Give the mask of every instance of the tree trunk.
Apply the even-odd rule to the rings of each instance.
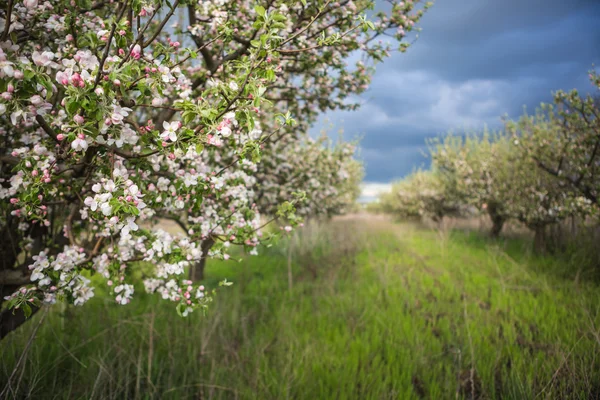
[[[498,238],[503,228],[506,218],[500,214],[497,205],[493,204],[489,204],[487,210],[490,218],[492,222],[492,228],[489,234],[494,238]]]
[[[4,297],[12,294],[22,286],[30,282],[29,278],[30,274],[28,267],[34,260],[28,259],[18,266],[18,256],[23,252],[17,242],[20,236],[17,230],[17,223],[18,221],[9,216],[0,230],[0,303],[3,301]],[[0,314],[0,340],[10,333],[28,320],[21,309],[14,310],[10,309],[4,309]],[[32,254],[37,254],[42,249],[43,241],[43,237],[46,233],[46,229],[38,224],[31,227],[28,235],[33,238]],[[36,312],[38,308],[32,306],[32,314]]]
[[[544,225],[540,225],[533,228],[534,230],[534,249],[536,253],[540,254],[545,253],[546,249],[546,240],[545,227]]]
[[[492,220],[493,225],[490,233],[493,238],[498,238],[503,228],[504,223],[504,219],[500,219],[498,220]]]
[[[17,246],[15,238],[19,237],[16,228],[16,224],[11,224],[9,218],[7,223],[0,231],[0,293],[3,298],[13,293],[22,286],[30,283],[30,272],[28,267],[35,261],[30,257],[18,265],[17,256],[23,253],[23,250]],[[0,340],[24,323],[32,318],[26,318],[21,309],[13,310],[5,309],[0,314]],[[38,224],[32,225],[28,233],[33,240],[32,247],[30,251],[31,255],[37,255],[44,248],[44,244],[49,232],[45,226]],[[50,255],[56,254],[64,245],[69,243],[67,238],[63,235],[62,230],[49,240],[55,246],[51,250]],[[32,306],[32,314],[40,310]]]
[[[0,341],[11,332],[27,321],[31,319],[32,315],[40,309],[32,305],[31,304],[32,313],[29,317],[25,317],[22,309],[11,310],[7,309],[3,310],[0,314]]]
[[[432,221],[436,224],[438,230],[441,230],[443,226],[442,227],[443,219],[443,215],[440,216],[440,215],[436,213],[431,217]]]
[[[206,263],[207,256],[210,249],[211,249],[215,242],[213,238],[210,237],[202,242],[201,247],[202,254],[200,260],[190,267],[189,274],[189,279],[193,281],[199,281],[204,279],[204,271]]]
[[[0,295],[2,299],[6,296],[12,294],[20,284],[14,284],[8,275],[20,275],[29,276],[29,271],[23,268],[17,270],[17,259],[21,250],[18,246],[18,242],[21,240],[18,229],[17,221],[7,213],[0,229]]]
[[[203,256],[201,259],[191,266],[190,267],[189,275],[189,279],[193,281],[200,281],[204,279],[204,270],[206,262],[206,257]]]
[[[504,223],[507,220],[497,215],[495,216],[490,215],[490,219],[492,220],[492,229],[490,232],[491,236],[494,238],[500,237],[500,232],[502,232],[502,228],[504,227]]]
[[[20,245],[21,238],[25,235],[33,239],[32,248],[28,251],[31,256],[36,255],[48,245],[51,246],[49,255],[54,255],[62,250],[64,245],[69,243],[69,239],[64,236],[63,230],[59,229],[53,237],[49,236],[53,230],[39,223],[32,223],[26,232],[18,231],[19,218],[13,218],[7,210],[5,215],[0,217],[2,221],[0,228],[0,304],[4,297],[13,293],[23,285],[29,283],[30,272],[28,267],[33,263],[32,257],[19,261],[24,252]],[[16,310],[3,310],[0,314],[0,340],[8,334],[30,319],[25,317],[21,309]],[[70,207],[59,207],[53,208],[52,217],[52,225],[58,224],[61,228],[70,211],[75,216],[75,220],[81,220],[76,197],[70,198],[66,197],[67,202],[71,202]],[[87,169],[95,155],[95,151],[88,151],[85,155],[85,160],[80,167],[75,167],[73,179],[84,177]],[[0,163],[0,178],[7,179],[12,175],[12,167],[4,170],[5,164]],[[38,308],[32,306],[32,313],[38,312]]]

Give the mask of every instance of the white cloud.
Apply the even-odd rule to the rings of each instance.
[[[364,182],[361,186],[362,188],[361,195],[359,199],[360,202],[371,202],[377,199],[380,194],[391,191],[391,183],[369,182]]]
[[[503,80],[479,79],[469,80],[462,82],[449,82],[425,71],[401,72],[387,70],[377,79],[372,88],[365,96],[371,98],[355,112],[336,111],[327,113],[319,118],[319,121],[312,130],[314,132],[325,125],[327,121],[337,128],[341,128],[352,137],[356,134],[361,134],[385,127],[398,126],[405,130],[412,128],[418,132],[443,133],[453,129],[479,129],[486,125],[499,125],[500,117],[513,105],[502,100],[509,98],[505,94],[510,93],[511,85]],[[384,99],[398,105],[390,108],[390,103],[384,103]]]
[[[370,103],[371,107],[359,110],[355,119],[361,119],[358,115],[367,116],[378,123],[398,124],[437,131],[446,131],[456,127],[475,128],[495,121],[505,110],[507,106],[497,99],[504,98],[503,94],[510,90],[510,85],[502,80],[480,79],[469,80],[462,82],[448,82],[430,73],[422,71],[407,72],[387,71],[372,88],[373,96],[377,97],[377,93],[394,93],[394,100],[399,103],[397,110],[393,113],[389,111],[385,112],[380,106]],[[381,115],[382,111],[385,117]]]

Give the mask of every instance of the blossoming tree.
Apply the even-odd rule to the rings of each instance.
[[[533,124],[548,137],[556,136],[555,124],[546,120],[543,114],[532,117],[525,115],[517,122],[507,121],[505,131],[492,134],[486,131],[480,136],[471,135],[464,138],[449,136],[432,146],[431,151],[433,164],[442,171],[446,178],[455,182],[459,196],[465,203],[475,207],[481,212],[488,214],[492,223],[491,235],[495,237],[499,235],[505,222],[511,219],[517,220],[525,225],[535,233],[535,245],[538,250],[543,250],[546,227],[559,222],[572,215],[581,215],[589,210],[589,204],[569,187],[537,167],[533,159],[526,154],[524,149],[530,147],[535,139],[525,128]]]
[[[191,237],[199,232],[202,240],[201,255],[189,270],[190,280],[203,279],[206,260],[210,257],[230,258],[229,250],[233,244],[242,244],[237,240],[239,227],[244,225],[249,235],[243,244],[250,248],[250,254],[257,254],[256,246],[262,233],[256,229],[281,215],[281,206],[293,201],[295,212],[299,217],[316,216],[331,216],[341,213],[354,204],[360,192],[360,184],[363,174],[362,164],[354,158],[355,146],[349,143],[341,142],[332,147],[326,136],[316,141],[306,135],[283,135],[265,143],[261,153],[261,161],[257,165],[245,159],[231,167],[234,156],[230,153],[218,159],[206,160],[206,165],[219,165],[223,173],[222,183],[215,187],[215,194],[205,198],[198,208],[181,209],[172,206],[160,216],[173,220]],[[237,212],[245,207],[251,211],[252,218],[247,220]],[[160,177],[159,190],[168,190],[165,179]],[[280,228],[288,233],[293,228],[291,223]],[[268,221],[260,221],[260,216]]]
[[[564,141],[571,142],[567,137],[576,138],[583,132],[566,125],[554,112],[553,107],[543,106],[534,116],[524,115],[517,121],[507,121],[507,130],[512,136],[513,147],[509,161],[509,165],[505,170],[505,181],[510,182],[511,192],[516,194],[507,205],[513,218],[517,219],[535,232],[535,247],[539,250],[544,250],[546,246],[546,227],[561,221],[570,216],[586,217],[594,212],[597,205],[587,194],[593,194],[595,189],[592,185],[595,167],[591,168],[591,174],[584,170],[590,157],[594,158],[593,154],[584,151],[585,155],[577,152],[575,148],[567,148]],[[573,182],[574,171],[569,171],[567,179],[561,179],[559,174],[549,174],[545,164],[551,160],[553,164],[563,164],[579,170],[580,176],[590,177],[582,186]],[[544,161],[537,156],[544,153]],[[585,129],[582,134],[588,135]],[[559,158],[565,158],[562,163]],[[560,150],[573,152],[565,153]]]
[[[468,135],[464,137],[448,135],[442,140],[437,140],[430,142],[430,152],[433,165],[437,168],[447,181],[451,181],[456,192],[456,196],[465,204],[474,207],[483,213],[488,214],[492,223],[491,235],[496,238],[502,230],[504,224],[511,216],[507,207],[514,194],[511,190],[511,182],[505,173],[510,167],[509,156],[511,147],[505,135],[490,132],[485,128],[481,135]]]
[[[441,223],[444,217],[460,215],[465,211],[463,205],[455,195],[455,191],[450,186],[450,182],[436,170],[417,170],[405,178],[393,184],[390,192],[381,195],[379,208],[383,211],[401,218],[431,218],[434,222]]]
[[[355,107],[347,96],[366,90],[374,62],[384,59],[393,48],[407,49],[407,35],[429,5],[414,1],[393,1],[387,11],[375,14],[371,22],[363,14],[374,6],[373,1],[308,1],[100,0],[8,0],[0,11],[0,132],[3,143],[0,153],[1,212],[0,219],[0,286],[10,308],[0,315],[0,338],[8,334],[44,303],[63,300],[80,306],[94,295],[91,273],[103,277],[119,304],[127,304],[135,293],[130,274],[140,260],[153,264],[154,270],[145,280],[146,289],[172,301],[182,316],[210,302],[210,293],[185,275],[184,268],[203,257],[206,241],[219,239],[254,249],[259,238],[258,209],[248,198],[263,144],[277,131],[292,134],[293,116],[303,132],[321,110]],[[188,236],[175,237],[152,224],[153,219],[183,212],[188,213]],[[292,202],[281,207],[280,217],[295,220]],[[346,59],[360,51],[363,59],[355,66],[348,66]],[[179,26],[172,21],[185,14],[188,26]],[[223,168],[219,159],[233,159]]]
[[[257,179],[259,183],[256,187],[258,207],[264,215],[272,215],[276,213],[278,205],[290,198],[300,187],[304,192],[304,199],[296,207],[296,213],[301,216],[331,216],[343,213],[354,204],[360,194],[360,183],[363,177],[363,165],[354,158],[356,149],[354,144],[341,141],[335,144],[325,136],[316,140],[306,136],[295,137],[288,135],[276,141],[271,142],[264,151],[264,156],[258,166]]]
[[[568,93],[561,91],[555,93],[553,105],[547,104],[542,104],[541,110],[535,118],[531,117],[521,119],[518,125],[513,125],[513,132],[524,134],[530,139],[520,144],[524,152],[543,170],[558,180],[578,191],[585,198],[597,205],[599,201],[600,191],[600,106],[597,98],[591,95],[581,96],[576,89]],[[593,70],[589,75],[591,83],[600,90],[600,78]]]

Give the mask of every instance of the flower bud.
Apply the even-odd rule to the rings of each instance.
[[[44,99],[39,95],[34,95],[30,98],[30,102],[35,106],[38,106],[44,103]]]
[[[23,5],[29,9],[33,9],[37,7],[38,5],[38,0],[24,0],[23,3]]]

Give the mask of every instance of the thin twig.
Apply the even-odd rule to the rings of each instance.
[[[323,12],[326,7],[328,6],[331,1],[332,0],[328,0],[327,2],[312,19],[309,24],[293,35],[287,39],[281,44],[282,46],[288,43],[300,35],[308,29],[320,16]]]
[[[142,47],[145,48],[149,46],[156,38],[160,33],[179,5],[179,0],[177,0],[173,5],[173,6],[170,11],[160,24],[157,30],[154,35],[145,42]]]
[[[143,36],[145,32],[150,25],[153,19],[160,9],[160,7],[158,7],[150,17],[143,29],[139,33],[139,25],[138,28],[138,37],[134,43],[131,47],[130,50],[127,55],[123,58],[118,67],[120,68],[129,58],[133,52],[133,48],[138,44],[143,44]],[[138,24],[139,22],[139,16],[138,18]]]
[[[92,89],[95,89],[99,83],[102,76],[103,68],[105,62],[108,56],[113,37],[118,23],[122,18],[126,9],[127,9],[128,0],[126,0],[117,19],[113,24],[112,28],[105,47],[103,56],[100,62],[95,82]]]
[[[41,115],[36,115],[36,120],[38,123],[42,128],[55,142],[60,144],[60,142],[57,138],[57,135],[52,128],[45,120]]]

